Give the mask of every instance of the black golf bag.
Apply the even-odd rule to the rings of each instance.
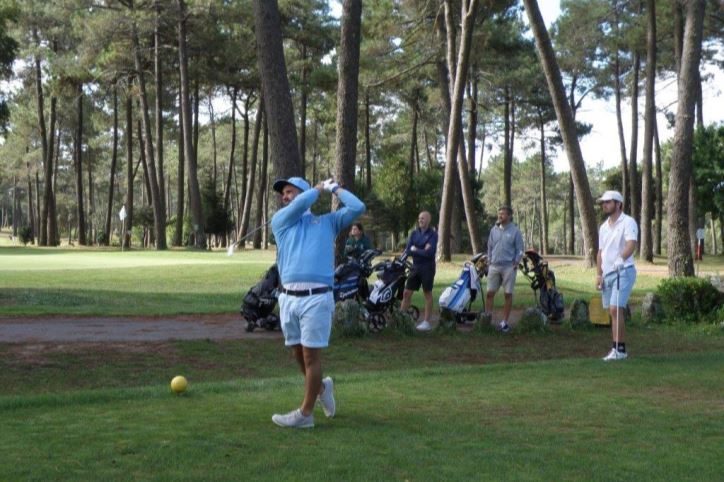
[[[531,287],[534,291],[541,311],[546,315],[551,322],[555,322],[561,320],[564,314],[564,300],[562,294],[557,290],[554,272],[548,268],[548,264],[538,253],[533,250],[527,250],[524,255],[519,266],[520,270],[530,281]]]
[[[243,299],[240,312],[242,317],[247,323],[245,328],[247,332],[252,332],[256,327],[260,327],[270,331],[275,330],[280,324],[279,317],[274,312],[277,302],[277,291],[280,285],[280,278],[276,263],[267,270],[262,279],[247,292]]]
[[[454,318],[457,323],[462,324],[473,321],[476,319],[478,313],[472,309],[472,305],[481,289],[480,280],[487,275],[488,266],[486,254],[480,253],[472,258],[469,262],[466,262],[458,279],[450,286],[443,291],[439,299],[439,305],[441,312],[441,318],[446,317]]]
[[[338,266],[335,271],[334,278],[334,288],[333,290],[335,302],[356,298],[360,301],[366,300],[369,295],[369,289],[367,278],[372,274],[373,270],[371,262],[373,258],[381,253],[379,250],[371,249],[363,252],[358,258],[348,257],[346,262]]]
[[[387,325],[386,315],[391,312],[395,305],[396,300],[402,299],[405,284],[412,266],[405,251],[401,256],[377,264],[371,269],[376,273],[378,278],[375,282],[369,295],[364,305],[368,312],[367,317],[370,330],[378,331]],[[409,312],[416,320],[419,316],[419,308],[411,306]]]

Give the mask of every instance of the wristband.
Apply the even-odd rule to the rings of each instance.
[[[334,194],[336,194],[336,193],[340,186],[338,184],[337,186],[333,188],[331,192]]]

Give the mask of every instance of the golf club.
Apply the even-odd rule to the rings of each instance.
[[[233,256],[234,250],[239,244],[242,240],[243,241],[261,229],[267,226],[272,220],[269,220],[251,231],[241,238],[229,246],[227,250],[227,256]]]

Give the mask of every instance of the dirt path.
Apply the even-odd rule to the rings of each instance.
[[[157,317],[74,317],[70,316],[33,318],[29,317],[18,318],[0,317],[0,343],[94,342],[152,342],[172,340],[218,339],[253,339],[281,337],[281,333],[258,329],[251,333],[245,331],[245,324],[238,315],[174,315]]]
[[[159,342],[173,340],[199,340],[260,339],[281,338],[281,331],[271,332],[257,328],[252,334],[245,331],[245,322],[237,315],[227,314],[215,315],[175,315],[155,317],[77,317],[69,316],[47,317],[0,317],[0,343],[97,343],[101,342],[120,343]],[[514,309],[511,314],[510,324],[514,326],[522,313],[523,309]],[[434,316],[432,322],[436,324],[438,317]],[[501,316],[498,309],[495,316]]]

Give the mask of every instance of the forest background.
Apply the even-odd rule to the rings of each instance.
[[[369,208],[363,222],[379,248],[399,249],[420,210],[430,210],[441,234],[440,256],[481,250],[499,204],[512,204],[528,245],[546,254],[577,254],[592,263],[600,218],[593,199],[606,188],[623,191],[627,209],[641,224],[641,258],[668,254],[670,274],[693,274],[692,255],[698,228],[704,228],[708,252],[722,251],[724,203],[724,136],[721,122],[722,10],[716,1],[641,0],[540,2],[551,21],[546,26],[536,1],[358,1],[282,0],[277,2],[202,0],[57,0],[48,2],[0,0],[0,62],[3,68],[0,149],[0,226],[11,228],[14,238],[44,246],[64,244],[145,246],[165,249],[170,246],[224,247],[264,224],[277,206],[268,186],[277,177],[300,173],[312,182],[334,176],[363,197]],[[581,145],[601,132],[610,132],[595,154]],[[263,228],[249,242],[264,249],[274,241]],[[269,57],[281,45],[282,61]],[[123,223],[117,215],[124,205],[128,216]]]

